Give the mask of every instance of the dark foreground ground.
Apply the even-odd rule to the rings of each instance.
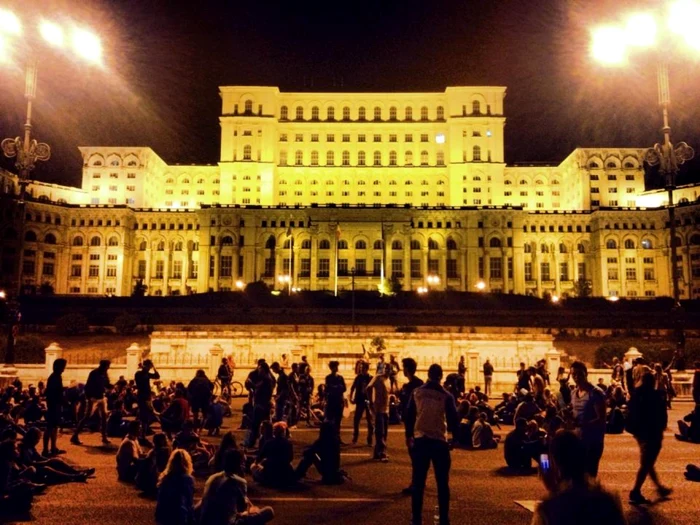
[[[304,485],[295,490],[275,491],[250,484],[250,496],[255,504],[273,506],[277,516],[273,523],[280,525],[305,524],[408,524],[410,519],[410,497],[399,494],[410,478],[410,465],[400,427],[391,426],[389,438],[390,463],[378,464],[370,459],[370,449],[365,446],[348,446],[343,451],[343,466],[351,475],[352,481],[342,486],[327,487],[319,484],[314,472]],[[73,484],[50,488],[34,505],[32,520],[37,523],[51,525],[98,523],[102,525],[132,525],[153,523],[155,502],[141,497],[133,487],[117,482],[114,461],[115,448],[108,451],[99,447],[99,434],[84,435],[85,446],[77,447],[68,444],[68,434],[61,437],[61,446],[68,449],[67,459],[78,464],[97,467],[97,477],[84,484]],[[503,469],[502,447],[496,450],[477,452],[457,450],[453,452],[451,481],[452,495],[451,515],[453,524],[528,524],[533,514],[516,502],[531,503],[543,496],[544,490],[536,476],[514,476]],[[627,505],[626,498],[633,481],[637,464],[637,446],[631,435],[607,436],[600,477],[604,485],[620,493],[631,523],[684,524],[700,524],[700,484],[686,481],[682,474],[688,462],[700,463],[700,446],[675,441],[669,428],[658,465],[661,480],[675,489],[672,499],[652,506],[643,513]],[[293,435],[296,458],[305,445],[313,440],[318,431],[301,426]],[[431,523],[436,497],[434,481],[429,478],[423,523]],[[677,403],[669,419],[674,422],[691,408],[688,403]],[[239,419],[237,415],[225,423],[228,428],[237,427]],[[343,432],[343,439],[349,442],[351,437],[346,426]],[[205,479],[197,479],[198,497]],[[653,490],[645,484],[645,495],[654,496]]]

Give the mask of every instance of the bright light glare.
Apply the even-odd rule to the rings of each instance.
[[[552,295],[551,298],[551,302],[554,303],[558,303],[560,299],[559,298],[557,295]]]
[[[49,21],[43,20],[39,26],[39,30],[42,37],[50,44],[57,47],[63,47],[64,43],[64,35],[63,31],[61,27],[54,23]]]
[[[478,283],[477,281],[476,288],[479,290],[484,290],[486,286],[487,285],[483,282],[485,281],[479,281]]]
[[[651,14],[647,13],[638,13],[630,17],[627,22],[625,29],[628,44],[640,47],[649,47],[655,44],[657,28],[656,22]]]
[[[443,133],[439,133],[436,135],[436,139],[435,139],[437,144],[444,144],[445,142],[445,136]]]
[[[102,48],[100,40],[95,34],[83,29],[74,29],[72,36],[72,44],[75,52],[83,58],[89,61],[99,63],[102,57]]]
[[[0,290],[0,299],[5,299],[6,297],[6,292],[4,290]]]
[[[688,44],[695,49],[700,51],[700,36],[697,29],[700,25],[700,3],[696,0],[678,0],[670,5],[669,16],[669,27],[675,33],[683,36]]]
[[[594,59],[599,62],[606,65],[618,65],[624,63],[626,59],[626,33],[621,29],[613,27],[602,27],[593,31],[593,35],[591,49],[591,53]]]
[[[0,32],[2,32],[14,35],[18,35],[22,32],[22,28],[21,23],[18,17],[12,12],[8,10],[4,9],[0,9]]]

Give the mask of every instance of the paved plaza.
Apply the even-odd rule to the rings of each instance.
[[[263,488],[251,482],[249,486],[250,496],[255,504],[273,506],[276,512],[274,523],[281,525],[304,524],[407,524],[410,520],[410,497],[401,495],[401,489],[408,484],[411,468],[404,444],[402,426],[391,426],[389,437],[390,463],[382,464],[370,460],[371,450],[365,446],[348,446],[343,449],[341,461],[353,480],[341,486],[322,486],[312,469],[307,483],[295,489],[282,491]],[[84,484],[70,484],[51,488],[34,504],[33,515],[35,522],[45,525],[96,523],[103,525],[132,525],[153,523],[155,502],[140,496],[133,486],[119,483],[116,478],[114,450],[105,450],[99,446],[99,433],[84,435],[85,447],[69,446],[67,434],[62,436],[61,445],[68,449],[67,460],[83,465],[97,467],[97,477]],[[484,451],[455,450],[452,454],[452,523],[457,524],[528,524],[532,514],[517,502],[527,504],[542,497],[544,489],[535,475],[517,476],[505,470],[502,447],[496,450]],[[605,486],[620,492],[631,523],[700,524],[700,485],[686,481],[682,474],[688,462],[700,463],[700,446],[676,441],[668,429],[658,467],[663,482],[675,488],[672,499],[651,506],[643,513],[626,505],[626,497],[636,473],[638,448],[629,434],[607,436],[600,477]],[[315,438],[318,432],[303,425],[293,433],[296,462],[304,446]],[[436,497],[434,481],[429,478],[426,494],[424,522],[431,523]],[[677,403],[668,419],[674,422],[690,409],[690,403]],[[238,427],[239,413],[225,421],[226,429]],[[343,439],[349,443],[351,435],[347,426],[343,428]],[[205,479],[197,479],[197,491],[200,496]],[[650,497],[654,495],[650,487],[645,493]],[[504,427],[502,435],[512,427]]]

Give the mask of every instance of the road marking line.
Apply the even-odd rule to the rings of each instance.
[[[259,501],[288,502],[303,502],[307,501],[337,503],[335,502],[349,503],[358,502],[356,503],[390,502],[395,501],[389,498],[341,498],[309,497],[270,497],[256,496],[255,499]]]

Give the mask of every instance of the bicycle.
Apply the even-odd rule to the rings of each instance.
[[[234,398],[245,397],[247,394],[244,389],[243,384],[238,381],[233,381],[229,384],[227,389],[228,391],[226,394],[218,377],[214,382],[214,395],[228,396],[228,398]]]

